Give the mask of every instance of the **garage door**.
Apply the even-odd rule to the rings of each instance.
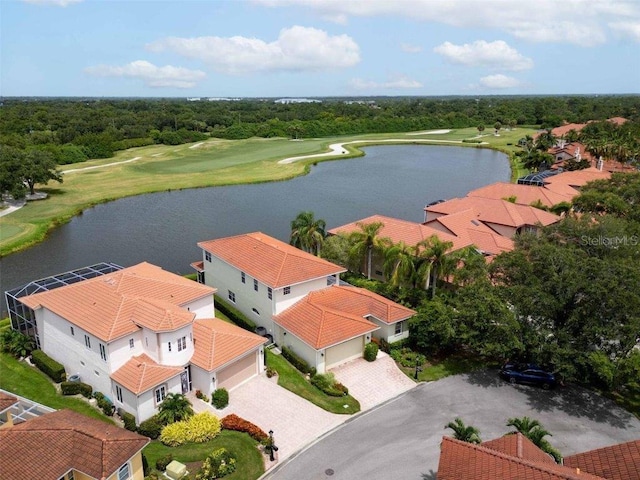
[[[253,353],[235,362],[217,373],[217,388],[225,388],[229,390],[255,375],[257,371],[256,353]]]
[[[361,336],[334,346],[327,349],[325,354],[326,356],[326,369],[329,369],[350,360],[361,357],[363,353],[364,342],[364,338]]]

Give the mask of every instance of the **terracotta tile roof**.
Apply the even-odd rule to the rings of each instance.
[[[498,199],[474,197],[464,197],[462,198],[456,198],[438,204],[425,207],[425,211],[447,215],[471,209],[475,211],[478,219],[482,222],[508,226],[518,228],[527,225],[535,225],[539,223],[544,226],[552,224],[559,221],[560,217],[545,211],[529,206],[515,204],[504,200]]]
[[[146,318],[157,313],[162,305],[166,306],[166,316],[177,315],[177,307],[206,296],[213,295],[215,289],[163,270],[158,267],[145,262],[140,264],[112,273],[48,291],[20,298],[21,302],[33,309],[45,307],[86,331],[107,342],[138,330],[136,317],[140,315]],[[176,318],[177,324],[182,324],[185,320]],[[145,308],[151,309],[145,312]]]
[[[545,178],[546,188],[551,190],[555,187],[562,185],[571,187],[577,190],[579,188],[594,180],[605,180],[611,178],[611,173],[606,171],[600,171],[592,167],[583,170],[567,171]]]
[[[137,325],[143,326],[155,332],[163,332],[174,331],[182,327],[191,324],[195,317],[195,313],[190,312],[163,300],[147,299],[126,299],[123,303],[121,314],[122,318],[128,318]],[[131,311],[124,314],[122,313],[130,307]]]
[[[325,348],[378,329],[374,323],[364,318],[365,305],[375,300],[365,296],[357,297],[358,293],[348,291],[355,287],[343,287],[334,286],[312,292],[284,311],[273,317],[275,322],[317,350]]]
[[[478,220],[474,209],[469,209],[457,213],[441,216],[426,224],[428,226],[439,224],[455,235],[460,238],[465,239],[483,253],[489,255],[495,255],[507,251],[511,251],[515,248],[513,240],[499,234]]]
[[[557,137],[561,137],[567,134],[569,131],[574,130],[579,133],[587,124],[585,123],[570,123],[552,129],[552,134]],[[536,137],[540,135],[538,134]]]
[[[195,346],[194,354],[190,362],[207,371],[212,371],[249,352],[265,343],[267,339],[222,320],[216,318],[212,319],[197,319],[193,325],[193,331]]]
[[[68,410],[62,410],[38,417],[16,425],[0,430],[0,479],[26,479],[57,480],[71,469],[77,470],[97,479],[104,479],[112,475],[131,458],[149,443],[149,439],[138,434]]]
[[[617,125],[621,125],[629,121],[627,119],[623,117],[613,117],[608,119],[607,120],[607,121]]]
[[[167,366],[159,364],[145,354],[133,357],[117,370],[110,375],[111,379],[121,385],[128,390],[137,395],[147,391],[180,374],[184,369],[180,367]]]
[[[570,456],[564,458],[564,464],[569,467],[578,468],[584,471],[612,480],[640,480],[640,440],[632,441],[598,449]]]
[[[18,402],[18,400],[16,397],[3,393],[5,392],[0,392],[0,412],[2,412],[10,408],[10,407]]]
[[[566,144],[562,146],[555,146],[549,149],[547,152],[555,156],[563,152],[573,158],[577,158],[578,153],[582,159],[587,160],[593,160],[591,155],[583,144],[578,142],[572,142]]]
[[[438,480],[591,480],[606,480],[600,477],[582,471],[578,473],[575,469],[555,464],[522,457],[514,456],[483,445],[476,445],[447,437],[443,437],[437,476]]]
[[[246,234],[207,241],[198,243],[199,247],[272,288],[278,288],[345,272],[344,268],[303,251],[260,232]]]
[[[502,437],[480,444],[484,447],[504,453],[510,456],[541,463],[545,463],[553,465],[557,465],[555,461],[551,456],[544,452],[526,437],[518,432],[511,434],[507,434]]]
[[[190,264],[190,266],[199,272],[204,272],[204,262],[202,261],[198,261]]]
[[[368,224],[378,222],[383,223],[378,236],[388,238],[395,243],[403,242],[407,245],[412,246],[435,235],[441,240],[454,243],[451,251],[455,251],[470,245],[469,239],[462,239],[450,234],[434,229],[427,225],[422,224],[380,215],[374,215],[327,231],[331,234],[349,234],[356,231],[360,231],[360,227],[356,224]]]
[[[570,202],[574,196],[578,194],[577,190],[571,195],[566,195],[549,190],[544,187],[528,185],[524,185],[502,182],[498,182],[469,192],[466,196],[499,199],[505,199],[511,197],[515,197],[515,203],[522,205],[530,205],[535,202],[539,201],[545,206],[550,207],[562,202]]]

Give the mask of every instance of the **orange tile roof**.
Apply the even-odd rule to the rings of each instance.
[[[19,401],[16,397],[3,393],[5,392],[0,392],[0,412],[2,412],[6,410]]]
[[[497,182],[490,185],[469,192],[466,196],[499,199],[505,199],[511,197],[515,197],[515,203],[522,205],[530,205],[539,201],[545,206],[550,207],[562,202],[570,202],[574,196],[579,193],[575,190],[572,195],[567,195],[549,190],[544,187],[538,186],[514,184],[505,182]]]
[[[527,225],[536,225],[539,223],[545,226],[558,222],[560,217],[545,211],[529,206],[515,204],[504,200],[498,199],[474,197],[464,197],[462,198],[456,198],[437,204],[425,207],[425,211],[443,214],[452,214],[471,209],[475,211],[479,220],[486,223],[493,223],[518,228]]]
[[[412,246],[435,235],[442,241],[454,243],[451,251],[455,251],[470,245],[469,239],[462,239],[457,237],[435,229],[427,225],[422,224],[380,215],[374,215],[327,231],[331,234],[349,234],[353,232],[360,231],[360,227],[356,224],[368,224],[379,222],[383,224],[379,233],[379,237],[384,237],[388,238],[395,243],[403,242],[407,245]]]
[[[185,310],[166,301],[153,299],[126,299],[123,303],[123,309],[124,311],[128,303],[131,303],[131,312],[121,316],[130,318],[137,325],[143,326],[155,332],[165,332],[174,331],[191,323],[195,317],[195,313]]]
[[[545,463],[553,465],[557,465],[555,461],[551,456],[540,449],[530,440],[519,432],[508,434],[501,437],[481,444],[484,447],[504,453],[510,456],[541,463]]]
[[[161,320],[164,328],[169,328],[170,322],[175,320],[177,325],[183,325],[185,321],[178,313],[178,307],[190,302],[214,294],[215,289],[166,271],[156,266],[144,262],[137,265],[112,273],[48,291],[19,298],[21,302],[33,309],[43,307],[50,310],[86,331],[107,342],[138,330],[137,322],[139,318],[147,318],[142,321],[150,325],[150,317],[157,314],[162,309],[161,305],[167,308],[162,315],[168,317]]]
[[[572,142],[566,144],[562,146],[557,146],[551,147],[547,152],[555,156],[562,152],[564,152],[574,158],[580,153],[581,158],[585,160],[593,160],[591,155],[583,144],[578,142]]]
[[[548,189],[561,185],[569,186],[576,189],[585,185],[589,182],[596,180],[605,180],[611,178],[611,173],[606,171],[600,171],[592,167],[583,170],[567,171],[545,178],[544,181]]]
[[[204,262],[202,261],[198,261],[190,264],[190,266],[199,272],[204,272]]]
[[[61,410],[38,417],[16,425],[0,430],[0,479],[24,479],[57,480],[72,469],[76,470],[97,479],[104,479],[114,474],[123,465],[149,443],[149,439],[138,434],[69,410]]]
[[[598,449],[581,453],[564,458],[564,464],[569,467],[579,468],[584,471],[607,478],[609,480],[640,480],[640,440],[632,441]]]
[[[572,130],[579,132],[588,124],[584,123],[568,123],[570,124],[563,125],[552,129],[552,134],[557,137],[561,137],[565,135]]]
[[[198,243],[199,247],[272,288],[278,288],[345,272],[344,268],[317,257],[260,232],[246,234],[207,241]]]
[[[372,305],[379,301],[365,295],[358,297],[361,293],[349,292],[353,287],[343,287],[334,286],[312,292],[284,311],[273,317],[275,322],[317,350],[326,348],[380,328],[363,316],[371,314],[379,318],[377,314],[370,311],[365,313],[367,304]],[[394,315],[409,313],[394,309],[394,312],[386,311]],[[385,315],[384,306],[378,305],[380,315]]]
[[[608,119],[607,120],[607,121],[617,125],[621,125],[629,121],[627,119],[623,117],[613,117]]]
[[[544,461],[515,456],[481,445],[477,445],[461,441],[448,437],[443,437],[437,476],[438,480],[591,480],[606,480],[601,477],[582,471],[578,473],[575,469]]]
[[[158,364],[146,354],[142,354],[133,357],[117,370],[110,375],[111,379],[133,393],[138,395],[151,389],[180,374],[184,369],[180,367],[167,366]]]
[[[216,318],[211,319],[199,319],[194,322],[193,327],[195,350],[190,362],[207,371],[212,371],[253,350],[265,343],[268,339]]]

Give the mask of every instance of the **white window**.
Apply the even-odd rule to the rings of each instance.
[[[160,403],[165,399],[166,395],[166,391],[165,386],[161,386],[156,389],[155,390],[155,394],[156,404]]]
[[[70,331],[72,336],[74,336],[75,335],[74,328],[73,326],[70,326]]]
[[[259,311],[255,308],[252,308],[253,313],[254,313],[259,316],[260,315]]]
[[[246,277],[245,272],[241,272],[241,281],[243,284],[246,283]]]
[[[90,337],[88,335],[84,335],[85,342],[85,346],[90,349],[91,348],[91,344]]]
[[[172,351],[171,342],[168,342],[168,351],[170,352]]]
[[[129,464],[127,463],[122,466],[118,471],[118,480],[128,480],[131,478]]]
[[[129,344],[130,348],[134,348],[134,340],[133,338],[129,340]]]
[[[186,349],[186,337],[184,336],[180,338],[178,338],[177,343],[178,347],[178,351],[183,351],[181,350]]]
[[[284,287],[283,291],[283,295],[287,295],[290,294],[291,290],[291,287],[289,286],[285,286],[287,287]]]
[[[401,333],[402,333],[403,329],[403,322],[397,322],[395,325],[395,334],[397,335]]]
[[[106,349],[104,344],[100,343],[99,346],[101,359],[104,361],[108,360],[107,359]]]
[[[236,302],[236,300],[235,293],[230,290],[228,292],[228,298],[231,302],[235,304]]]
[[[119,402],[123,402],[123,396],[121,387],[116,385],[116,395],[117,399]]]
[[[254,290],[257,292],[259,288],[258,286],[258,282],[255,278],[253,282],[254,284]]]
[[[211,262],[212,261],[212,257],[210,252],[205,252],[205,258],[207,262]]]
[[[271,300],[273,297],[273,292],[271,287],[268,287],[267,291],[268,293],[268,298]]]

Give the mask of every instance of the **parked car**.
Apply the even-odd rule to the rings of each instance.
[[[534,364],[526,363],[507,363],[500,369],[500,376],[506,380],[513,384],[519,383],[535,385],[539,385],[546,390],[556,386],[557,382],[554,374]]]

